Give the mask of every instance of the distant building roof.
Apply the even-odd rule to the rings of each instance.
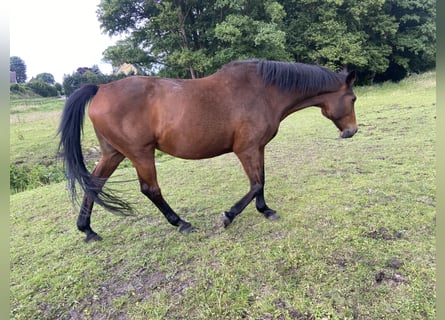
[[[115,72],[116,76],[117,75],[121,73],[126,74],[124,75],[129,75],[130,73],[137,74],[138,74],[138,70],[134,65],[126,63],[123,63]]]
[[[10,71],[10,83],[17,83],[16,74],[16,72],[14,71]]]

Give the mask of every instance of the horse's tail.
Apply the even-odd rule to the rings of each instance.
[[[59,149],[59,153],[62,157],[69,190],[71,194],[73,202],[78,200],[76,188],[76,181],[89,198],[106,209],[113,212],[131,212],[132,208],[129,204],[117,198],[109,192],[105,192],[102,187],[106,180],[91,175],[85,164],[81,146],[81,137],[83,133],[83,126],[86,106],[93,98],[96,94],[98,90],[98,85],[89,84],[78,89],[71,94],[65,104],[58,132],[60,136]]]

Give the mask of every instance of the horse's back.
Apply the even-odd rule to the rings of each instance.
[[[247,139],[263,126],[267,126],[267,118],[262,85],[253,74],[246,69],[224,68],[222,70],[206,78],[185,80],[150,77],[130,77],[100,86],[98,91],[89,108],[89,115],[96,130],[109,142],[114,142],[120,149],[127,148],[128,144],[136,146],[154,145],[161,150],[174,156],[192,159],[207,158],[233,151],[235,137],[242,135]]]

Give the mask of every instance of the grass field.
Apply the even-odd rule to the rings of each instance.
[[[302,319],[435,319],[435,268],[436,188],[435,184],[436,102],[435,73],[426,73],[397,83],[357,88],[357,117],[360,129],[352,139],[338,139],[336,127],[315,108],[299,111],[284,121],[277,136],[266,148],[266,198],[270,206],[279,212],[281,220],[272,222],[265,219],[251,205],[225,230],[219,216],[248,190],[248,182],[235,156],[230,154],[208,160],[189,161],[163,156],[159,158],[158,178],[165,197],[181,216],[192,223],[199,231],[185,236],[169,225],[161,214],[140,192],[134,169],[126,163],[110,180],[122,196],[135,204],[139,214],[129,217],[116,216],[96,207],[92,217],[92,226],[105,240],[87,245],[75,225],[78,209],[72,207],[64,182],[54,183],[14,194],[10,196],[11,319]],[[13,101],[11,108],[11,163],[55,165],[57,141],[55,136],[63,100],[52,100],[39,103]],[[84,148],[92,164],[97,158],[95,137],[88,122],[85,129]]]

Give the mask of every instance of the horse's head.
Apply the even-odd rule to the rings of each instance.
[[[357,78],[356,72],[354,71],[348,74],[345,79],[345,82],[338,91],[325,94],[325,99],[320,105],[323,115],[334,122],[334,123],[340,131],[340,138],[351,138],[358,130],[354,108],[356,97],[352,89],[353,85]]]

